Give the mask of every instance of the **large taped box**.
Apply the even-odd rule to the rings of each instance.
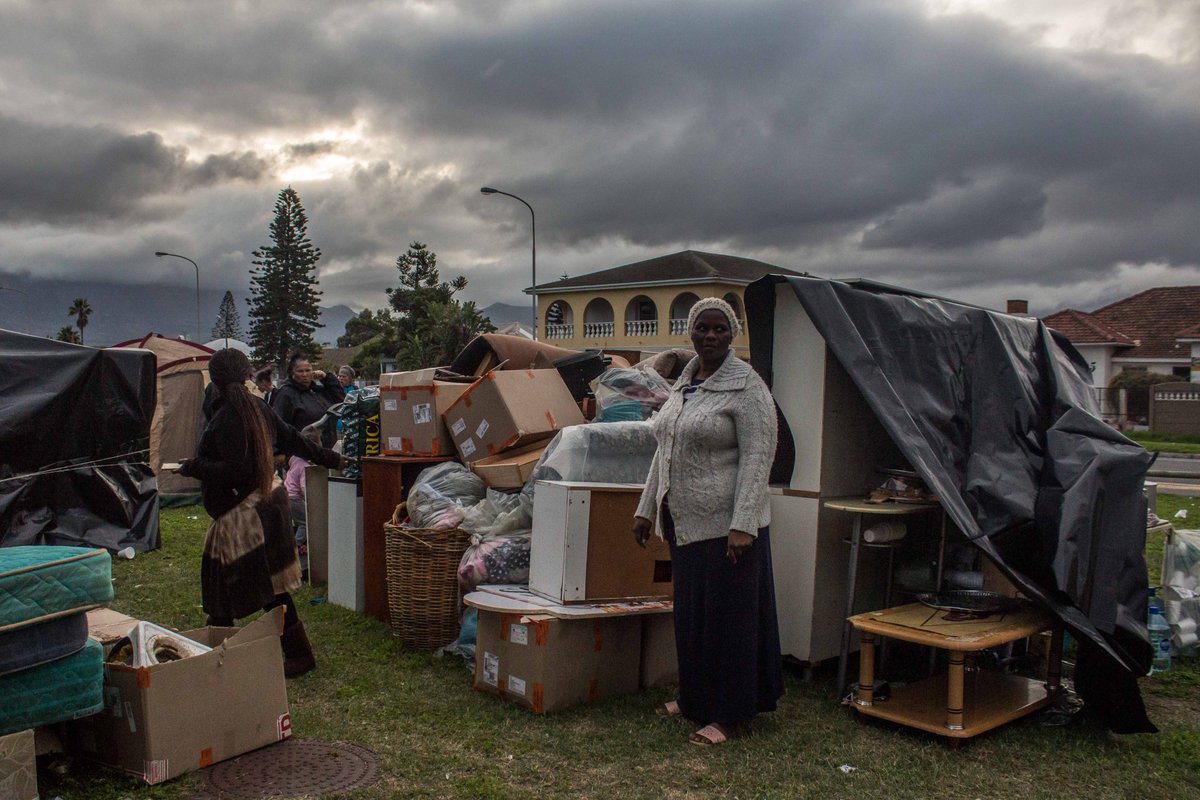
[[[669,546],[657,536],[651,536],[644,549],[637,544],[631,532],[634,516],[643,487],[636,484],[612,484],[554,481],[537,481],[533,517],[529,587],[538,594],[564,603],[641,598],[667,599],[673,597]]]
[[[556,711],[593,702],[601,698],[638,691],[642,634],[641,616],[600,617],[585,619],[561,619],[546,615],[495,612],[480,610],[478,619],[474,689],[494,694],[537,713]]]
[[[446,411],[444,418],[459,457],[468,463],[517,447],[546,439],[562,428],[585,423],[583,414],[557,371],[553,369],[531,370],[493,370],[471,385]]]
[[[118,663],[105,663],[104,711],[71,724],[72,747],[81,755],[139,777],[153,785],[289,737],[291,728],[280,641],[283,609],[279,607],[239,629],[209,627],[182,632],[183,636],[213,647],[210,652],[140,668]]]
[[[423,370],[395,373],[385,373],[380,376],[380,402],[381,452],[386,455],[419,456],[455,455],[455,447],[448,433],[442,416],[457,399],[471,386],[471,382],[453,382],[435,379],[438,367]]]
[[[38,800],[38,790],[36,776],[35,739],[32,729],[0,736],[0,798],[7,800]]]

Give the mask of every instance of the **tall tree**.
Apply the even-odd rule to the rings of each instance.
[[[55,338],[60,341],[77,344],[82,344],[81,339],[79,334],[74,327],[69,325],[61,327]]]
[[[447,283],[440,279],[436,254],[423,243],[414,240],[406,253],[397,258],[396,264],[401,285],[387,290],[390,305],[400,316],[395,327],[396,356],[400,370],[409,370],[448,364],[475,335],[496,330],[490,321],[478,313],[473,302],[462,303],[454,297],[467,286],[467,278],[460,276]]]
[[[369,309],[364,309],[357,315],[346,321],[344,334],[337,339],[337,347],[342,348],[354,347],[378,336],[390,332],[394,327],[395,321],[387,309],[378,309],[373,312]]]
[[[79,343],[83,344],[83,332],[93,311],[86,298],[76,298],[72,304],[68,311],[68,315],[76,318],[76,323],[79,333]]]
[[[232,292],[227,290],[220,305],[215,323],[211,333],[213,339],[231,338],[236,339],[241,338],[240,319]]]
[[[319,323],[319,300],[322,294],[317,288],[316,266],[322,252],[312,244],[307,231],[308,219],[297,193],[290,186],[280,191],[274,206],[275,216],[269,228],[272,243],[253,251],[252,294],[250,301],[250,339],[256,361],[277,364],[282,368],[291,352],[302,350],[316,358],[321,350],[311,335]]]

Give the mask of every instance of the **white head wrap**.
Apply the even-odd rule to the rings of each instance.
[[[743,334],[742,326],[733,309],[725,300],[717,297],[708,297],[699,300],[690,309],[687,320],[687,329],[690,334],[700,313],[706,310],[714,309],[723,313],[726,317],[731,331],[735,337]]]

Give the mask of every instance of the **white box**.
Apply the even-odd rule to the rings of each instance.
[[[644,549],[636,543],[631,532],[633,518],[643,487],[639,484],[613,484],[549,481],[538,481],[535,492],[529,585],[533,592],[561,602],[585,602],[633,598],[671,598],[670,551],[665,542],[653,535]]]

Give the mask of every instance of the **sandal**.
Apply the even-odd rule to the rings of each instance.
[[[720,726],[713,724],[709,724],[689,736],[689,742],[696,745],[703,746],[714,746],[725,742],[729,738]]]
[[[671,700],[659,706],[655,709],[655,713],[659,716],[667,717],[679,715],[681,711],[677,700]]]

